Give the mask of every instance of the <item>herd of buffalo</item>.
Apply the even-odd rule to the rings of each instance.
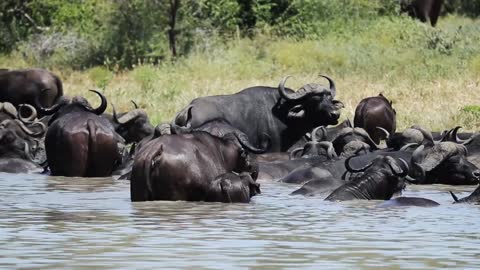
[[[286,87],[288,76],[281,80],[278,87],[256,86],[245,89],[235,94],[195,98],[169,122],[153,127],[146,113],[134,103],[131,111],[119,113],[112,107],[113,114],[106,114],[107,101],[105,96],[94,90],[102,103],[94,109],[84,97],[64,97],[61,79],[45,69],[6,70],[0,69],[0,172],[15,173],[41,173],[56,176],[79,177],[113,177],[120,180],[130,180],[131,201],[168,200],[223,202],[247,202],[261,191],[259,182],[264,181],[303,184],[300,189],[293,191],[291,195],[318,196],[328,201],[363,200],[387,200],[389,205],[411,205],[430,206],[438,204],[428,199],[403,197],[391,198],[413,184],[478,185],[480,180],[480,133],[461,133],[458,126],[442,132],[432,132],[417,125],[400,132],[396,131],[396,113],[391,102],[381,94],[363,99],[356,108],[353,124],[348,120],[338,123],[343,103],[335,99],[336,93],[335,82],[328,76],[320,75],[325,84],[309,83],[296,90]],[[456,203],[480,203],[480,187],[469,196],[461,199],[451,193]]]

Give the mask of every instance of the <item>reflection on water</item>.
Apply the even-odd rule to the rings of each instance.
[[[22,175],[0,174],[0,241],[2,248],[0,255],[0,269],[23,268],[147,269],[170,268],[201,269],[236,269],[253,268],[258,269],[307,268],[369,269],[376,267],[383,269],[416,268],[436,269],[441,268],[480,268],[479,229],[480,206],[452,205],[448,191],[453,189],[461,196],[469,194],[475,187],[419,186],[409,187],[404,195],[426,197],[442,204],[434,208],[376,208],[377,202],[362,202],[332,203],[313,198],[287,195],[298,186],[275,183],[262,183],[262,194],[253,198],[252,204],[237,204],[174,202],[153,202],[131,203],[129,197],[129,182],[109,179],[55,178],[36,175]]]

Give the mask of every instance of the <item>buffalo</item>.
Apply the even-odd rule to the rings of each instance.
[[[134,110],[124,113],[117,114],[115,109],[112,105],[113,111],[113,116],[111,117],[111,121],[117,133],[124,138],[126,144],[134,143],[135,142],[140,142],[144,138],[154,133],[154,127],[152,126],[146,113],[143,109],[139,109],[135,102],[131,101],[135,106]]]
[[[320,125],[333,125],[337,123],[343,104],[339,101],[334,100],[336,89],[333,80],[326,76],[321,75],[329,81],[329,88],[319,84],[308,84],[302,87],[296,92],[290,89],[285,88],[287,77],[282,80],[277,88],[261,86],[251,87],[232,95],[223,95],[198,98],[194,100],[176,116],[172,124],[172,130],[176,133],[183,133],[188,132],[214,119],[223,119],[231,125],[238,133],[246,135],[251,143],[258,146],[264,142],[264,134],[270,138],[270,146],[267,152],[285,152],[307,132]]]
[[[75,97],[69,101],[64,99],[50,108],[44,108],[40,106],[39,110],[46,115],[52,115],[45,140],[46,153],[50,169],[52,175],[67,176],[90,177],[99,177],[110,176],[115,167],[121,160],[121,153],[118,145],[119,139],[111,123],[106,119],[100,116],[105,110],[107,106],[106,98],[100,93],[94,90],[89,90],[100,96],[101,100],[101,105],[97,108],[93,109],[87,100],[82,97]]]
[[[62,83],[58,76],[44,69],[25,69],[23,70],[11,70],[0,72],[0,101],[5,102],[9,102],[18,107],[21,104],[30,104],[35,106],[38,111],[37,100],[42,107],[49,107],[55,104],[63,95],[63,88]]]
[[[240,174],[232,173],[226,173],[219,176],[213,181],[210,184],[206,190],[205,195],[204,201],[209,202],[239,203],[246,203],[250,202],[251,197],[261,193],[260,189],[260,185],[253,180],[251,174],[244,172]]]
[[[396,127],[396,111],[392,106],[392,102],[390,101],[381,94],[377,95],[379,96],[365,98],[360,101],[355,110],[354,122],[354,126],[362,128],[368,133],[375,143],[380,143],[380,140],[384,138],[385,134],[380,128],[382,128],[390,134],[395,133]]]
[[[407,176],[409,169],[407,162],[402,159],[396,159],[389,156],[379,156],[362,168],[356,169],[351,167],[349,163],[350,157],[345,161],[345,165],[348,171],[355,173],[362,172],[363,174],[355,177],[332,192],[325,200],[330,201],[363,200],[389,200],[394,194],[402,191],[405,186],[404,177]]]
[[[249,173],[254,181],[258,175],[258,165],[241,144],[242,140],[237,141],[236,135],[229,134],[221,138],[202,131],[197,131],[187,134],[175,134],[162,136],[148,142],[139,150],[135,157],[131,177],[131,201],[168,200],[203,201],[216,198],[220,201],[226,201],[223,192],[238,192],[238,185],[242,185],[246,181],[237,179],[229,184],[234,185],[231,189],[226,187],[228,178],[217,178],[224,173]],[[228,189],[222,191],[222,185]]]
[[[387,141],[387,146],[395,150],[399,150],[403,147],[407,145],[412,144],[424,145],[427,147],[432,147],[438,141],[435,141],[430,131],[418,125],[413,125],[412,127],[408,128],[401,132],[393,134],[388,136]]]
[[[32,130],[30,125],[27,125],[17,119],[13,120],[7,119],[0,123],[0,171],[3,172],[17,173],[40,172],[43,170],[36,161],[34,155],[38,147],[38,137],[41,137],[45,131],[45,125],[37,123],[31,125],[40,125],[37,131]]]
[[[405,12],[413,18],[416,18],[425,23],[428,20],[430,20],[430,24],[435,28],[438,18],[440,15],[441,10],[444,0],[400,0],[401,12]]]
[[[466,157],[468,152],[465,146],[451,142],[441,142],[430,148],[425,148],[423,145],[419,147],[413,152],[411,160],[411,173],[414,179],[413,183],[422,184],[438,184],[461,185],[473,185],[478,184],[480,177],[480,171],[475,165],[468,161]]]

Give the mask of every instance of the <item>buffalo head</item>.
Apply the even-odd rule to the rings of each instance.
[[[133,101],[132,101],[135,106],[135,109],[129,112],[118,115],[117,114],[113,105],[112,104],[113,112],[113,116],[115,131],[121,136],[125,139],[125,143],[139,142],[144,138],[154,133],[154,127],[150,123],[148,117],[146,113],[143,109],[139,109]]]
[[[105,111],[107,107],[107,101],[105,97],[99,92],[95,90],[88,90],[95,93],[99,96],[101,100],[101,104],[96,108],[92,108],[89,102],[85,98],[80,96],[76,96],[71,99],[64,97],[60,98],[60,99],[56,104],[49,108],[42,107],[38,99],[36,101],[38,109],[43,115],[52,115],[49,121],[49,125],[61,116],[66,115],[73,112],[81,111],[85,111],[90,112],[97,115],[101,115]]]
[[[246,203],[250,202],[250,198],[256,195],[261,193],[260,189],[260,185],[253,180],[251,176],[247,173],[236,174],[234,173],[226,173],[219,176],[208,185],[210,186],[206,189],[204,201],[210,202],[241,203]]]
[[[324,141],[318,142],[312,136],[312,141],[308,142],[302,147],[297,148],[291,151],[289,156],[290,156],[291,161],[299,156],[302,158],[309,158],[321,156],[325,156],[329,160],[337,157],[335,150],[331,142]]]
[[[403,190],[405,186],[404,177],[407,176],[409,170],[407,162],[402,159],[396,159],[389,156],[379,156],[362,168],[352,168],[349,163],[352,156],[345,160],[345,168],[351,173],[362,173],[352,178],[351,177],[349,182],[338,188],[329,195],[325,200],[334,201],[340,201],[356,199],[379,200],[389,200],[394,194]]]
[[[441,142],[426,150],[423,145],[416,149],[413,154],[411,159],[412,171],[411,171],[417,183],[424,184],[430,184],[435,183],[457,185],[469,185],[478,184],[480,177],[480,170],[466,159],[467,153],[466,147],[452,142]]]
[[[285,85],[286,81],[290,76],[285,77],[279,84],[278,88],[280,96],[288,102],[291,102],[293,105],[288,112],[287,118],[295,123],[296,122],[307,122],[313,126],[326,125],[337,125],[340,114],[340,109],[344,107],[343,103],[334,99],[336,92],[335,82],[330,77],[323,75],[319,75],[329,80],[329,87],[314,83],[305,85],[293,93],[289,92],[285,89]]]
[[[373,150],[378,150],[379,147],[364,129],[360,128],[344,128],[339,132],[332,142],[335,149],[337,155],[345,155],[349,156],[356,152],[360,149]]]
[[[428,147],[433,146],[435,142],[431,133],[431,132],[420,126],[415,125],[399,133],[397,133],[391,136],[387,139],[387,146],[396,150],[400,149],[404,146],[412,143],[424,145]]]

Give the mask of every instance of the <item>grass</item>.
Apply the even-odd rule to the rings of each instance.
[[[441,130],[459,125],[470,131],[480,131],[480,115],[477,108],[480,103],[480,21],[457,17],[442,18],[437,29],[405,17],[395,18],[380,18],[370,22],[360,31],[348,34],[331,34],[320,37],[301,40],[286,37],[281,39],[267,35],[258,35],[253,40],[237,38],[223,43],[218,41],[217,46],[205,46],[201,44],[188,55],[173,62],[166,62],[158,66],[140,65],[130,71],[112,72],[100,66],[81,71],[52,68],[63,79],[66,95],[86,95],[96,105],[99,101],[86,90],[94,88],[101,89],[108,99],[120,112],[132,107],[130,100],[134,100],[150,114],[153,123],[169,122],[177,112],[195,98],[202,96],[233,93],[248,87],[258,85],[277,86],[283,76],[293,75],[286,85],[297,88],[304,84],[319,81],[318,73],[329,74],[337,83],[337,98],[346,104],[342,118],[352,118],[355,108],[361,99],[381,93],[392,100],[397,113],[398,128],[402,129],[417,123],[433,130]],[[0,56],[0,61],[7,68],[18,68],[32,66],[16,53],[8,56]]]

